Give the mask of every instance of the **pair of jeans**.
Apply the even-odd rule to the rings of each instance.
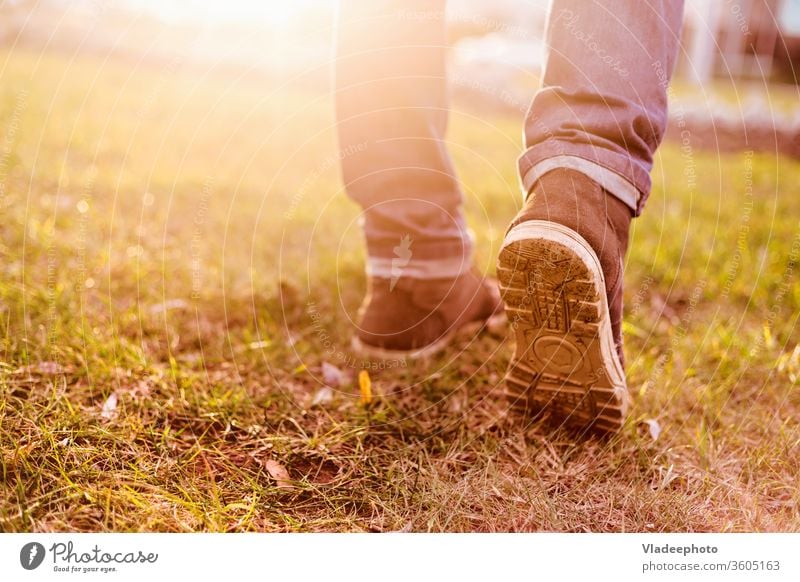
[[[471,267],[473,242],[463,213],[461,188],[445,144],[448,113],[447,56],[445,0],[342,0],[338,16],[335,71],[335,101],[343,181],[348,195],[360,204],[368,254],[368,273],[375,277],[395,277],[401,263],[403,276],[423,278],[454,277]],[[557,168],[570,168],[583,172],[640,214],[651,189],[650,170],[667,125],[667,87],[677,54],[684,0],[555,0],[550,4],[546,37],[546,55],[541,87],[534,96],[524,123],[524,150],[517,162],[525,194],[543,174]]]

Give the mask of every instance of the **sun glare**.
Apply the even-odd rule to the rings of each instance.
[[[185,0],[129,0],[130,4],[153,14],[165,21],[179,23],[192,22],[233,24],[244,23],[256,26],[277,27],[285,25],[305,12],[322,9],[330,9],[336,0],[295,0],[291,2],[281,1],[235,0],[193,0],[189,3]]]

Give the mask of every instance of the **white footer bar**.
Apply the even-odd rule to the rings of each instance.
[[[169,580],[283,580],[343,581],[400,579],[409,580],[649,580],[800,580],[800,534],[5,534],[0,536],[0,569],[4,580],[112,580],[116,581]]]

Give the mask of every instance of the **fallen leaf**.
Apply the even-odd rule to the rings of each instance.
[[[38,372],[44,375],[55,375],[63,373],[64,369],[61,365],[56,362],[47,361],[39,364],[38,367]]]
[[[763,328],[763,332],[765,343],[768,348],[773,348],[776,343],[769,327],[770,325],[764,324]]]
[[[118,398],[116,392],[112,392],[107,399],[103,405],[101,413],[101,417],[106,420],[112,419],[115,415],[118,402]]]
[[[269,474],[276,482],[277,487],[280,489],[290,489],[294,488],[288,473],[285,467],[279,463],[269,458],[265,463],[265,467]]]
[[[154,305],[150,307],[150,312],[153,314],[157,314],[172,310],[180,309],[184,309],[188,308],[188,304],[185,300],[181,299],[172,299],[164,302],[160,304]]]
[[[661,432],[660,424],[655,419],[649,419],[644,421],[647,425],[649,430],[650,435],[654,441],[657,440]]]
[[[679,316],[675,309],[667,303],[667,300],[658,293],[654,293],[651,298],[651,304],[656,311],[658,311],[659,316],[667,320],[671,325],[677,325],[680,321]]]
[[[343,376],[342,371],[337,367],[327,362],[323,362],[321,367],[322,371],[323,380],[328,387],[337,388],[341,385]]]
[[[260,340],[262,341],[257,341],[249,343],[247,347],[251,350],[265,349],[271,346],[272,342],[269,340]]]
[[[360,394],[360,402],[362,406],[367,406],[371,404],[372,398],[371,380],[367,370],[361,370],[358,375]]]
[[[151,388],[148,382],[144,380],[137,381],[137,383],[130,387],[128,391],[131,396],[132,397],[137,400],[149,397],[150,396]]]
[[[459,413],[463,411],[466,407],[467,403],[467,395],[463,392],[458,392],[460,393],[453,394],[449,400],[449,411],[455,413]]]
[[[49,361],[45,361],[39,363],[26,366],[17,369],[14,373],[38,374],[43,375],[58,375],[66,372],[66,369],[57,362]]]
[[[325,386],[318,390],[315,394],[311,402],[311,406],[318,406],[326,404],[332,401],[333,397],[333,391],[329,386]]]

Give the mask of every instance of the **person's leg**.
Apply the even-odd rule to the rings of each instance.
[[[447,119],[445,0],[344,0],[339,5],[335,73],[336,111],[342,170],[347,194],[363,207],[363,227],[367,245],[370,292],[362,310],[357,348],[379,355],[387,350],[396,352],[423,349],[468,321],[485,319],[500,301],[472,271],[472,242],[462,210],[462,194],[444,141]]]
[[[511,396],[527,406],[547,409],[567,422],[613,430],[621,426],[628,405],[621,337],[623,264],[631,218],[640,212],[649,193],[653,155],[664,134],[667,120],[667,85],[677,52],[683,5],[682,0],[554,0],[547,31],[548,50],[542,88],[535,96],[525,123],[526,150],[519,160],[520,178],[528,199],[510,228],[499,257],[498,271],[517,346],[507,378]]]
[[[406,235],[410,239],[412,254],[405,272],[456,276],[469,269],[472,245],[461,208],[462,194],[444,141],[447,119],[445,0],[346,0],[341,3],[338,19],[335,81],[337,126],[342,154],[342,170],[347,193],[364,208],[364,226],[371,272],[391,277],[391,261],[396,258],[393,250]]]
[[[639,214],[650,191],[653,156],[664,135],[667,122],[667,86],[677,57],[684,0],[553,0],[547,31],[547,54],[542,86],[534,98],[525,122],[525,152],[519,160],[519,170],[525,191],[529,192],[539,177],[556,167],[569,167],[589,175]]]

